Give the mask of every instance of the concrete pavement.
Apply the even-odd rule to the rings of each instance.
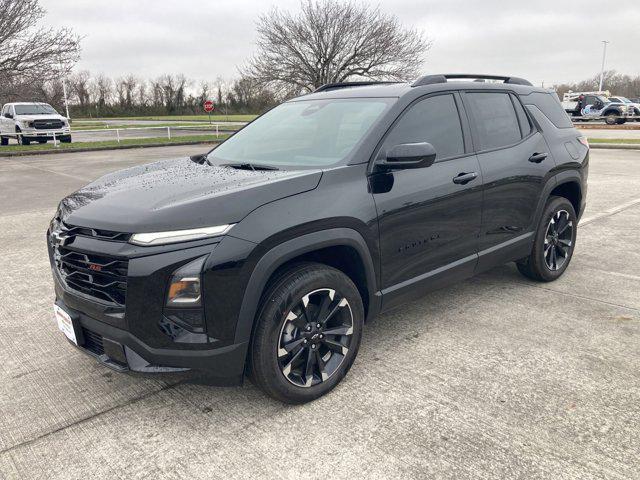
[[[115,374],[67,344],[52,320],[53,293],[44,240],[47,223],[61,197],[105,172],[162,158],[200,153],[208,147],[192,146],[0,159],[0,280],[0,327],[0,479],[142,478],[334,478],[631,479],[640,476],[640,151],[592,151],[588,204],[572,264],[560,281],[539,285],[520,276],[513,265],[503,266],[384,315],[365,328],[362,347],[352,371],[333,393],[309,405],[293,407],[276,403],[250,384],[236,388],[218,388]]]

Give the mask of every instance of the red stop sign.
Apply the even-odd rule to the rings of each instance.
[[[214,110],[214,104],[211,100],[207,100],[204,104],[203,106],[205,111],[208,112],[210,112]]]

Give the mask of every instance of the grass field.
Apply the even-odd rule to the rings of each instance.
[[[110,124],[102,122],[82,122],[80,123],[74,123],[71,127],[72,131],[101,130],[129,129],[151,127],[156,127],[160,128],[167,127],[177,128],[185,126],[191,127],[214,128],[207,123],[199,122],[159,122],[152,125],[137,124]],[[235,131],[241,128],[243,125],[219,125],[221,130]]]
[[[209,115],[180,115],[178,116],[152,116],[130,117],[97,118],[78,118],[74,120],[101,122],[105,120],[113,121],[114,120],[139,120],[162,121],[180,121],[209,122]],[[211,122],[221,122],[225,121],[234,122],[246,122],[251,121],[257,117],[257,115],[228,115],[215,114],[211,115]]]
[[[620,139],[614,138],[616,139],[600,138],[588,138],[589,143],[596,144],[596,143],[605,144],[640,144],[640,139],[623,139],[625,138]]]
[[[88,142],[64,143],[59,143],[59,147],[55,147],[52,142],[45,144],[37,144],[26,146],[17,145],[0,146],[0,157],[5,152],[24,152],[44,150],[65,150],[65,151],[78,149],[95,148],[105,149],[110,148],[116,148],[124,146],[141,146],[153,144],[169,145],[179,143],[210,143],[223,140],[229,136],[221,134],[219,138],[215,139],[210,135],[195,135],[176,137],[170,139],[164,138],[122,139],[119,143],[115,140],[110,141]]]

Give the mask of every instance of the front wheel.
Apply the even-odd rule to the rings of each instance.
[[[329,392],[344,378],[353,363],[358,352],[364,320],[364,308],[358,289],[348,277],[340,271],[325,265],[316,263],[304,263],[294,266],[284,273],[267,289],[256,322],[249,361],[251,378],[265,393],[285,403],[299,404],[311,401]]]
[[[577,231],[577,218],[572,203],[566,198],[553,196],[549,200],[544,211],[536,233],[532,250],[529,256],[517,262],[517,266],[520,272],[527,277],[537,281],[548,282],[555,280],[561,276],[567,268],[571,260],[575,247]]]

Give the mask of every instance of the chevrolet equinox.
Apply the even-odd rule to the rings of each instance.
[[[413,300],[428,292],[513,260],[522,274],[538,282],[552,282],[566,271],[575,248],[577,223],[586,205],[589,143],[573,127],[554,92],[537,88],[521,78],[486,75],[426,75],[412,84],[364,82],[330,84],[274,107],[206,154],[138,166],[104,176],[62,200],[48,230],[47,240],[56,293],[54,309],[59,327],[73,344],[114,370],[142,372],[193,372],[216,384],[239,384],[246,375],[268,394],[284,402],[303,403],[317,398],[334,388],[346,375],[358,352],[364,323],[380,313]]]

